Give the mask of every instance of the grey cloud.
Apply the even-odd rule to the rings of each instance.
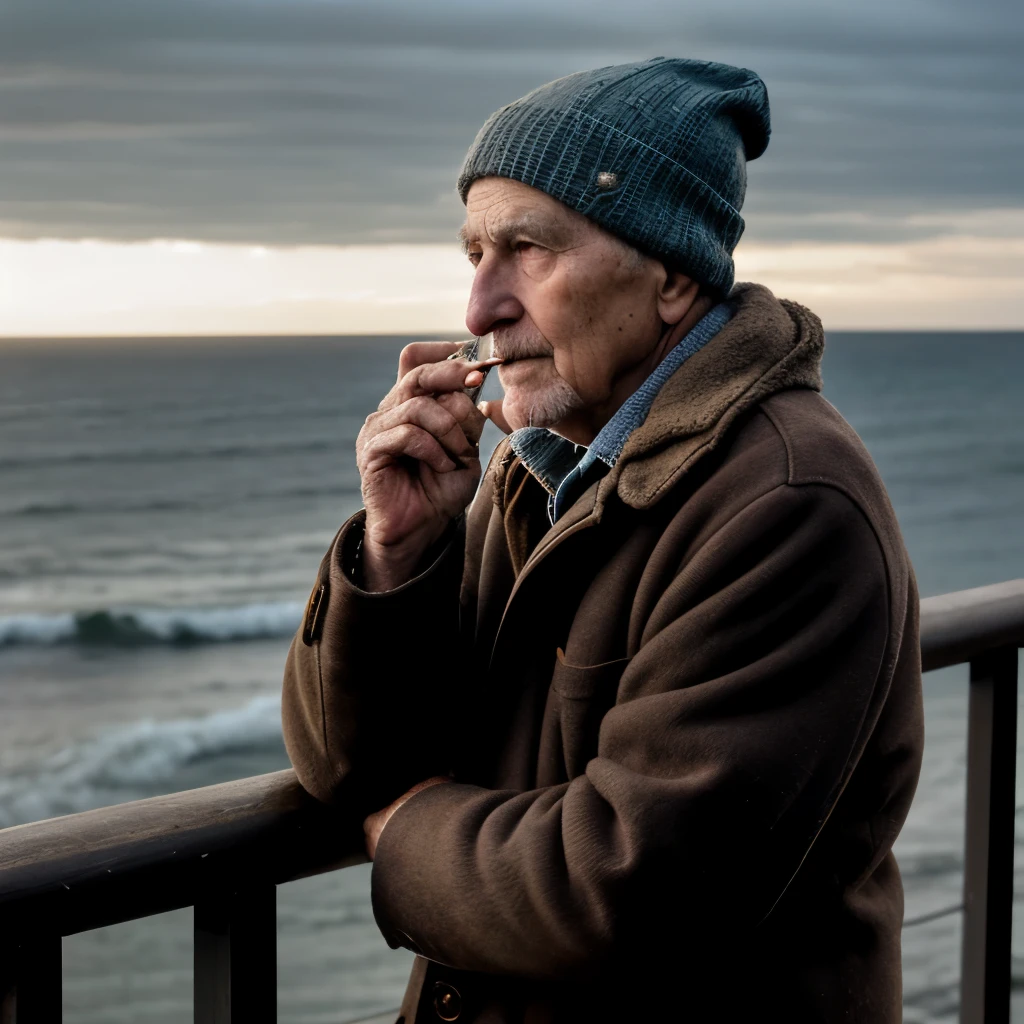
[[[0,233],[19,236],[191,237],[284,243],[451,240],[462,210],[452,187],[461,157],[486,114],[541,82],[581,68],[664,53],[722,60],[755,68],[767,81],[773,108],[774,135],[766,156],[751,165],[747,208],[748,238],[913,238],[938,229],[908,223],[913,213],[1024,206],[1021,178],[1024,15],[1002,0],[974,4],[927,0],[834,6],[810,0],[772,4],[749,0],[728,7],[704,0],[683,7],[658,0],[498,4],[444,0],[423,4],[310,0],[0,0]]]

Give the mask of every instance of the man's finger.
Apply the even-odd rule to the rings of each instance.
[[[467,437],[462,425],[456,415],[433,398],[420,395],[393,409],[372,415],[368,422],[368,429],[374,436],[405,423],[412,423],[432,435],[453,459],[476,454],[476,444]]]
[[[505,434],[513,433],[513,429],[509,424],[505,418],[502,409],[503,399],[499,398],[497,399],[481,402],[478,407],[483,416],[490,420]]]
[[[460,391],[466,386],[465,381],[471,372],[495,365],[501,360],[490,360],[469,362],[462,359],[454,360],[445,360],[438,362],[426,363],[415,366],[402,378],[380,404],[379,409],[383,411],[395,407],[412,398],[422,395],[436,395],[442,393]]]
[[[462,467],[448,455],[434,436],[414,424],[406,422],[375,435],[368,441],[361,452],[359,461],[361,474],[371,473],[404,458],[411,458],[424,463],[440,475]]]
[[[425,363],[438,362],[445,360],[453,353],[458,350],[463,343],[459,342],[433,341],[412,342],[404,347],[400,354],[397,380],[399,381],[411,370],[417,366]]]
[[[466,394],[461,391],[441,394],[434,400],[458,420],[463,432],[469,441],[474,444],[478,444],[486,420],[483,414]]]

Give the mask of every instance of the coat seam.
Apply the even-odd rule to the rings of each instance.
[[[786,453],[787,465],[787,482],[793,485],[795,474],[795,465],[793,451],[788,437],[771,411],[766,407],[767,403],[765,402],[760,404],[759,408],[771,424],[783,445]]]
[[[867,526],[877,546],[885,573],[886,627],[886,636],[875,671],[871,692],[876,697],[892,644],[892,599],[893,579],[890,562],[878,531],[871,519],[858,500],[844,488],[825,478],[809,478],[805,480],[787,482],[786,487],[818,487],[828,489],[842,496],[859,514]],[[777,898],[756,927],[768,919],[791,886],[839,803],[856,769],[853,753],[847,759],[842,773],[843,781],[833,796],[827,800],[827,812],[805,850],[798,865]],[[866,746],[864,731],[869,708],[866,705],[858,721],[857,738],[854,748],[860,747],[860,756]],[[877,854],[877,846],[873,845],[873,854]]]

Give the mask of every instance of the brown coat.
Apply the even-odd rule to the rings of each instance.
[[[725,329],[673,375],[610,474],[589,488],[552,528],[545,515],[546,493],[504,442],[498,447],[462,532],[420,576],[393,593],[365,594],[345,576],[362,518],[344,525],[322,566],[328,590],[311,646],[294,641],[285,672],[284,733],[297,774],[310,793],[360,814],[386,804],[421,778],[450,769],[458,782],[421,791],[397,811],[383,832],[371,878],[374,913],[387,941],[420,952],[404,1009],[407,1021],[517,1021],[752,1021],[897,1023],[901,1018],[901,881],[891,850],[915,791],[923,742],[917,600],[914,578],[892,509],[873,463],[852,429],[818,393],[823,330],[813,313],[750,284],[735,291],[740,308]]]

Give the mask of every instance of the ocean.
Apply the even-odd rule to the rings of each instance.
[[[0,341],[0,827],[287,767],[279,726],[279,688],[284,657],[323,552],[340,524],[361,505],[352,444],[363,419],[393,382],[401,337]],[[1024,576],[1024,415],[1024,334],[835,334],[827,338],[824,394],[858,430],[890,490],[924,596]],[[283,886],[279,891],[279,1019],[296,1024],[338,1024],[398,1006],[412,955],[388,949],[372,921],[368,867],[364,866]],[[189,1018],[191,1001],[191,910],[73,936],[64,942],[64,1006],[68,1024],[166,1024]],[[922,780],[909,820],[897,844],[911,919],[959,902],[962,861],[966,699],[965,668],[926,676],[927,747]],[[913,1024],[956,1019],[960,929],[956,913],[904,931],[905,1020]],[[1015,942],[1014,976],[1024,989],[1024,938]],[[490,427],[481,447],[492,448],[497,436]]]

